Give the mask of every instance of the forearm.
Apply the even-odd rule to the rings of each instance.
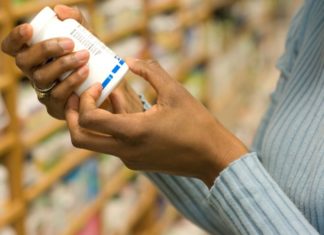
[[[255,153],[249,153],[233,163],[220,174],[216,179],[213,186],[210,190],[201,182],[195,179],[165,175],[161,174],[147,173],[148,177],[154,182],[174,205],[185,215],[194,222],[205,229],[212,234],[318,234],[303,215],[268,174],[259,161]]]

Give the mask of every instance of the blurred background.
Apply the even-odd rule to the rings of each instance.
[[[127,0],[34,0],[0,0],[0,40],[16,25],[28,21],[45,6],[53,6],[59,3],[76,6],[80,8],[92,26],[96,35],[122,58],[127,56],[158,60],[167,71],[178,80],[199,100],[228,128],[241,138],[246,144],[250,145],[259,122],[269,103],[269,96],[275,85],[280,72],[274,67],[277,60],[284,50],[284,42],[291,18],[300,6],[302,0]],[[34,91],[27,80],[15,66],[13,60],[0,52],[0,235],[55,235],[59,234],[94,235],[100,234],[125,235],[199,235],[206,234],[177,213],[174,209],[150,182],[140,174],[124,168],[120,161],[115,157],[73,148],[64,122],[52,119],[37,99]],[[149,101],[154,102],[156,94],[143,80],[128,73],[127,78],[137,92],[145,94]]]

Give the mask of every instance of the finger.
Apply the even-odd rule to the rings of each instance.
[[[9,34],[3,41],[1,45],[2,50],[6,53],[12,56],[15,56],[19,51],[23,49],[27,42],[31,39],[32,35],[32,28],[30,24],[25,23],[14,28]]]
[[[70,18],[74,19],[84,26],[87,27],[89,27],[88,26],[87,22],[78,8],[75,8],[69,7],[65,5],[58,5],[54,7],[54,10],[57,14],[58,18],[61,18],[59,19],[64,20]]]
[[[70,112],[70,115],[76,115],[73,113],[76,113],[78,117],[79,105],[80,100],[79,98],[76,94],[72,94],[74,95],[71,95],[67,102],[67,104],[65,108],[65,113],[67,116]]]
[[[43,64],[50,59],[62,56],[73,51],[74,45],[73,40],[66,38],[54,38],[56,39],[51,39],[38,43],[23,51],[17,54],[16,58],[16,62],[17,66],[25,72],[29,72],[35,67]]]
[[[158,62],[151,60],[147,61],[143,60],[128,58],[127,57],[126,61],[131,71],[138,75],[142,77],[150,83],[157,93],[158,95],[162,92],[167,90],[167,86],[173,81],[171,78],[159,64]]]
[[[65,73],[72,71],[80,67],[81,66],[86,64],[89,58],[89,52],[85,50],[83,50],[67,55],[63,56],[50,63],[43,66],[36,70],[32,73],[32,79],[34,83],[38,88],[45,89],[45,88],[50,86],[51,84]]]
[[[59,102],[64,104],[65,105],[68,99],[73,93],[76,88],[81,85],[82,82],[87,78],[89,73],[89,69],[87,65],[84,65],[76,71],[74,72],[62,82],[57,85],[52,91],[50,96],[55,102]]]
[[[99,97],[103,88],[98,84],[86,90],[81,96],[80,99],[80,106],[79,110],[80,114],[79,122],[80,126],[89,129],[102,133],[108,134],[118,138],[123,138],[131,135],[135,135],[138,131],[138,127],[141,127],[136,122],[137,118],[130,115],[132,114],[127,115],[117,114],[113,114],[107,111],[96,107],[96,101]]]
[[[72,95],[69,99],[66,108],[66,117],[67,125],[70,131],[71,135],[71,139],[74,146],[81,148],[85,148],[93,151],[111,154],[117,156],[123,150],[123,146],[110,136],[100,135],[102,134],[90,132],[80,127],[78,123],[79,121],[79,112],[78,114],[79,100],[76,95]]]
[[[85,91],[83,92],[80,98],[80,113],[84,113],[88,111],[91,111],[97,109],[96,102],[100,96],[102,91],[102,85],[99,83],[97,83],[95,84]]]
[[[113,109],[114,113],[127,113],[125,109],[125,105],[123,105],[124,101],[124,99],[123,94],[122,94],[116,90],[109,95],[109,100]]]

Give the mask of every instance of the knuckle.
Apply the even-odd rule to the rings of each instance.
[[[34,72],[32,78],[34,81],[35,82],[38,84],[42,84],[43,80],[43,72],[42,74],[41,70],[37,70],[35,71]]]
[[[61,57],[63,58],[58,59],[58,63],[62,70],[66,70],[68,68],[69,62],[69,60],[65,57]]]
[[[71,135],[71,142],[74,147],[79,148],[80,148],[82,144],[81,143],[80,139],[73,135]]]
[[[23,53],[18,53],[15,58],[15,62],[17,66],[18,67],[22,69],[25,67],[25,59]]]
[[[63,81],[69,89],[73,90],[74,89],[82,83],[85,79],[78,75],[78,73],[74,73],[71,75]]]
[[[50,96],[52,103],[57,104],[58,107],[63,101],[64,103],[64,101],[61,95],[60,95],[56,92],[52,91]]]
[[[54,43],[50,41],[46,41],[42,43],[41,42],[41,47],[42,53],[46,56],[48,56],[52,54],[53,50],[53,46],[52,46]]]
[[[93,122],[92,113],[93,112],[82,112],[84,113],[80,113],[79,120],[79,124],[80,126],[85,128],[90,127]]]
[[[67,78],[63,81],[65,86],[71,89],[73,89],[78,84],[77,82],[78,80],[73,76],[71,76]]]
[[[71,142],[73,146],[78,148],[82,148],[84,144],[83,143],[82,137],[81,136],[78,131],[72,130],[70,130]]]
[[[160,68],[160,65],[158,61],[154,59],[149,59],[151,60],[147,60],[147,64],[148,64],[150,68]]]

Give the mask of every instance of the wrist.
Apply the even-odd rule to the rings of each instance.
[[[206,171],[202,174],[201,180],[209,187],[213,186],[214,181],[218,175],[234,161],[238,159],[242,156],[249,152],[244,144],[236,137],[225,128],[221,124],[216,125],[217,130],[213,131],[214,136],[208,138],[207,151],[205,156],[207,156],[206,161]]]

